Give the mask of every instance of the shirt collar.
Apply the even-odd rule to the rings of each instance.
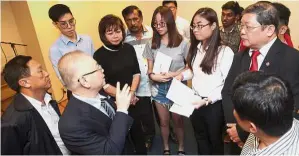
[[[107,98],[99,94],[94,98],[83,97],[79,95],[77,95],[73,93],[72,93],[74,97],[91,105],[95,106],[97,104],[101,103],[101,99],[104,99]]]
[[[260,54],[265,57],[267,54],[269,50],[276,40],[277,38],[276,36],[274,39],[269,42],[260,49],[259,50]],[[250,49],[249,51],[249,55],[251,58],[252,53],[254,50],[255,49]]]
[[[39,101],[33,98],[22,93],[21,93],[32,105],[35,109],[39,110],[43,107],[41,106],[44,106],[41,101]],[[49,104],[52,99],[52,97],[48,94],[46,93],[44,98],[45,106],[48,107],[49,107]]]
[[[66,45],[70,42],[72,42],[69,38],[62,34],[61,35],[60,39],[61,37],[61,39]],[[80,41],[82,39],[81,35],[78,34],[76,35],[77,37],[76,43]]]
[[[142,24],[143,34],[149,31],[148,30],[144,25],[143,25]],[[129,29],[127,29],[127,35],[131,35],[131,33]]]

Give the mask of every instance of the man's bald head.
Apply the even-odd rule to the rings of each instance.
[[[86,68],[87,68],[86,64],[92,60],[93,61],[92,57],[87,54],[80,51],[74,51],[69,53],[68,53],[61,58],[58,63],[58,69],[62,79],[68,89],[70,90],[74,89],[77,85],[80,85],[77,82],[80,76],[84,74],[86,72]]]

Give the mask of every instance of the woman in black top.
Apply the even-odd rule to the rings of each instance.
[[[103,46],[98,49],[94,54],[94,58],[97,62],[104,69],[106,84],[104,87],[104,91],[114,98],[116,94],[116,83],[120,82],[121,89],[126,83],[131,87],[130,90],[132,96],[131,100],[132,108],[138,100],[135,95],[135,92],[138,87],[140,79],[140,71],[138,62],[134,47],[128,44],[123,42],[125,38],[125,30],[124,25],[120,18],[114,15],[109,14],[103,17],[100,22],[98,28],[99,33],[101,41],[103,42]],[[129,109],[129,113],[134,119],[134,122],[130,131],[134,145],[135,145],[136,154],[147,154],[143,135],[142,130],[140,123],[133,115],[139,112],[134,112],[134,109]]]
[[[115,87],[117,82],[119,81],[122,88],[127,83],[131,88],[132,95],[133,95],[138,86],[140,77],[140,73],[139,66],[136,54],[133,46],[130,45],[123,42],[125,37],[125,31],[124,26],[121,20],[117,17],[113,15],[107,15],[102,18],[99,24],[99,33],[102,43],[103,41],[103,46],[98,49],[94,54],[94,59],[103,67],[105,75],[106,83],[104,87],[105,92],[106,92],[113,97],[115,97]]]

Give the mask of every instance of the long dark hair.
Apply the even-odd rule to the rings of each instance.
[[[213,31],[212,35],[205,43],[205,45],[202,45],[203,49],[207,52],[206,53],[200,65],[200,68],[201,66],[203,72],[207,74],[211,74],[214,66],[217,61],[217,58],[220,50],[219,46],[221,46],[221,41],[219,27],[218,19],[217,14],[213,9],[209,8],[199,8],[193,16],[190,26],[194,25],[193,24],[194,18],[197,15],[201,16],[201,17],[206,19],[210,24],[211,26],[214,22],[216,24],[216,28]],[[192,65],[194,58],[196,55],[198,49],[197,47],[199,43],[203,42],[196,39],[194,33],[193,35],[193,31],[190,31],[190,41],[191,43],[189,51],[187,58],[187,63],[190,69],[193,70]]]
[[[151,26],[153,30],[152,47],[150,48],[154,49],[158,49],[160,47],[161,43],[161,37],[154,26],[156,17],[156,16],[159,12],[161,16],[165,21],[167,27],[168,33],[168,39],[169,39],[167,47],[173,48],[174,47],[178,47],[182,41],[183,39],[183,38],[179,33],[177,29],[175,21],[172,13],[171,10],[166,7],[162,6],[159,6],[154,12],[152,17]]]

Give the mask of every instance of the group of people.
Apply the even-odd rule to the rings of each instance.
[[[1,154],[51,154],[55,155],[80,154],[109,155],[129,154],[147,155],[147,143],[151,141],[155,134],[154,113],[160,126],[164,150],[160,154],[171,155],[168,139],[173,129],[178,143],[177,155],[189,154],[184,149],[184,131],[183,116],[169,111],[174,102],[166,97],[173,78],[185,82],[191,79],[193,92],[202,99],[194,102],[195,109],[190,118],[197,144],[198,154],[209,155],[214,154],[223,155],[226,147],[229,154],[256,155],[280,154],[295,155],[299,154],[299,82],[299,52],[288,45],[290,37],[287,25],[290,14],[282,11],[288,9],[280,3],[260,2],[254,3],[243,10],[237,2],[229,1],[222,6],[222,27],[220,27],[217,14],[213,9],[206,7],[198,9],[190,22],[176,15],[177,9],[177,1],[163,1],[162,6],[157,7],[152,16],[151,27],[144,25],[142,11],[136,6],[132,5],[122,9],[123,23],[120,17],[110,14],[103,17],[100,21],[98,27],[99,36],[103,45],[95,51],[90,36],[77,34],[75,29],[76,21],[67,5],[57,4],[49,8],[49,16],[55,27],[60,30],[61,35],[50,48],[49,56],[56,74],[68,91],[68,103],[62,115],[56,103],[47,92],[51,85],[49,75],[40,64],[29,56],[17,56],[8,62],[3,69],[3,76],[8,85],[17,92],[13,101],[2,116],[1,123]],[[160,53],[169,56],[172,60],[168,73],[153,73],[156,56]]]

